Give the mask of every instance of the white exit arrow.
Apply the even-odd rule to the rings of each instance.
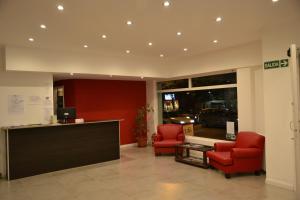
[[[286,60],[282,60],[281,63],[281,67],[286,66],[288,66],[288,61]]]

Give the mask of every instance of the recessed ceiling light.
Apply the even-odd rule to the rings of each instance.
[[[154,44],[151,42],[149,42],[148,45],[151,46]]]
[[[28,39],[30,42],[34,42],[34,38],[30,38]]]
[[[126,50],[126,53],[129,54],[130,52],[130,50]]]
[[[217,17],[216,20],[216,22],[221,22],[222,21],[222,17]]]
[[[185,51],[188,51],[188,49],[186,48],[182,49]]]
[[[160,57],[163,58],[165,56],[162,54],[160,54]]]
[[[88,48],[88,45],[85,45],[82,47],[87,48]]]
[[[133,24],[132,21],[129,20],[125,23],[128,25],[132,25]]]
[[[104,33],[101,37],[104,39],[108,38],[107,37]]]
[[[182,34],[182,32],[177,32],[177,36],[181,36]]]
[[[213,43],[218,43],[218,40],[214,40]]]
[[[63,5],[59,4],[57,7],[57,8],[59,11],[63,11],[64,9]]]
[[[163,5],[166,7],[169,7],[170,6],[170,2],[168,1],[164,1]]]
[[[277,2],[280,0],[272,0],[272,2],[276,3]]]
[[[40,28],[45,29],[47,28],[46,25],[42,24],[41,23]]]

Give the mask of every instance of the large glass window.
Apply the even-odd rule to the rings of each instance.
[[[237,80],[236,79],[236,73],[226,73],[228,74],[223,74],[207,76],[200,77],[194,78],[192,78],[192,87],[212,86],[217,85],[234,84],[236,84]]]
[[[168,93],[162,93],[163,117],[163,123],[188,124],[193,124],[193,131],[192,135],[195,136],[205,137],[219,139],[226,139],[226,126],[227,122],[234,122],[235,126],[235,130],[237,130],[237,88],[225,88],[221,89],[203,90],[191,91],[187,91]]]

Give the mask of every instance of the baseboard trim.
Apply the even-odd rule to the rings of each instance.
[[[137,147],[137,143],[130,143],[132,144],[128,144],[120,145],[120,148],[124,148],[133,147]]]
[[[268,178],[267,177],[265,181],[266,183],[267,184],[279,187],[293,191],[295,191],[295,185],[282,181]]]

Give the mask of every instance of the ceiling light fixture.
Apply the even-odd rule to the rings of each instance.
[[[189,50],[186,48],[183,49],[185,52]]]
[[[182,32],[177,32],[177,36],[181,36],[182,34]]]
[[[222,21],[222,17],[217,17],[216,20],[216,22],[221,22]]]
[[[213,43],[218,43],[218,40],[214,40]]]
[[[57,8],[59,11],[63,11],[64,9],[63,5],[59,4],[57,7]]]
[[[151,46],[154,44],[151,42],[149,42],[148,45]]]
[[[170,6],[170,2],[168,1],[164,1],[163,5],[166,7],[169,7]]]
[[[47,28],[46,25],[42,24],[41,23],[40,28],[45,29]]]
[[[276,3],[277,2],[280,0],[272,0],[272,2]]]
[[[129,20],[125,23],[128,25],[132,25],[133,24],[132,21]]]
[[[88,45],[85,45],[82,47],[87,48],[88,48]]]
[[[160,57],[163,58],[165,56],[162,54],[160,54]]]
[[[108,38],[107,37],[104,33],[101,37],[104,39]]]
[[[126,53],[129,54],[130,52],[130,50],[126,50]]]
[[[34,42],[34,38],[30,38],[28,39],[30,42]]]

